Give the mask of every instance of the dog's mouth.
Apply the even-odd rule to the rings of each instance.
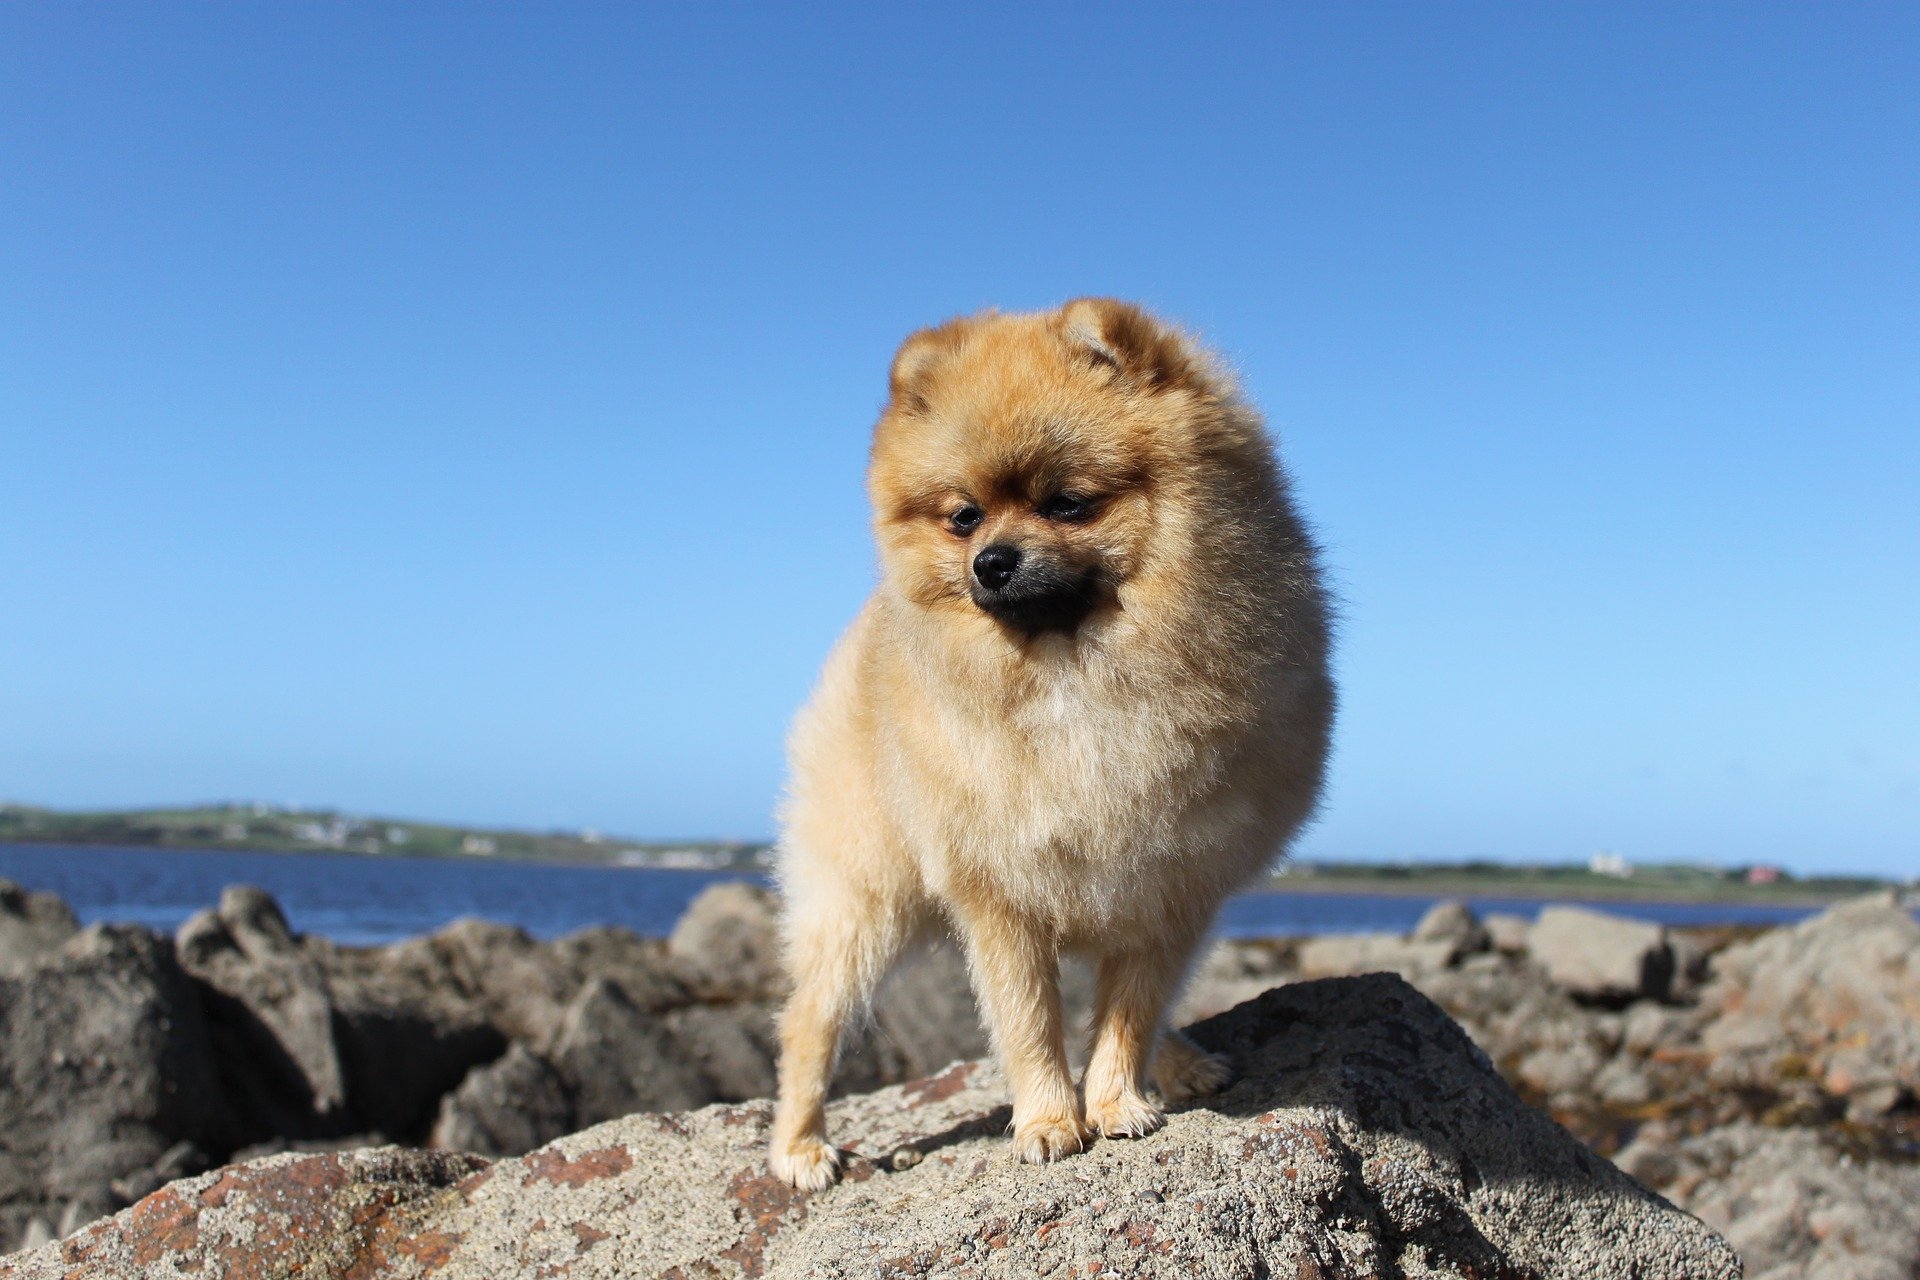
[[[970,592],[975,605],[1003,624],[1033,636],[1045,633],[1071,633],[1077,630],[1097,603],[1099,578],[1097,572],[1090,570],[1076,574],[1050,573],[1025,575],[997,591],[986,588],[976,581]]]

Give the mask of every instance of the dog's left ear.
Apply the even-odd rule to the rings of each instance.
[[[896,354],[890,372],[890,395],[894,404],[911,412],[923,411],[927,407],[924,393],[929,374],[936,365],[963,346],[968,335],[982,316],[953,318],[939,325],[914,332],[905,339]]]
[[[1062,336],[1076,353],[1096,364],[1108,366],[1149,390],[1160,391],[1193,386],[1200,372],[1200,359],[1181,333],[1161,323],[1138,306],[1111,298],[1083,298],[1068,303],[1058,312]]]

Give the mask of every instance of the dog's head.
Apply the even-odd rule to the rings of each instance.
[[[890,400],[876,429],[868,479],[884,571],[900,595],[920,607],[989,619],[1016,636],[1075,631],[1101,612],[1119,607],[1122,588],[1154,561],[1157,549],[1186,542],[1183,523],[1202,515],[1207,469],[1222,459],[1221,383],[1204,356],[1185,337],[1128,303],[1086,298],[1044,314],[965,317],[909,336],[893,361]]]

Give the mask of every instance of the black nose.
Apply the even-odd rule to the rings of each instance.
[[[1021,557],[1020,550],[1012,544],[998,543],[985,548],[977,554],[973,561],[973,573],[985,589],[996,591],[1002,589],[1010,581],[1019,565]]]

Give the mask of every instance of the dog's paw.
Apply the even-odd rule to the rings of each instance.
[[[1035,1164],[1047,1163],[1083,1151],[1090,1135],[1085,1125],[1075,1116],[1032,1120],[1016,1125],[1013,1140],[1015,1152],[1023,1162]]]
[[[822,1191],[838,1179],[842,1157],[840,1151],[818,1138],[806,1138],[775,1144],[769,1151],[769,1165],[774,1175],[787,1184],[807,1192]]]
[[[1124,1094],[1099,1102],[1088,1102],[1088,1123],[1106,1138],[1133,1138],[1144,1137],[1162,1128],[1165,1123],[1165,1113],[1137,1094]]]
[[[1170,1105],[1215,1094],[1232,1081],[1234,1074],[1229,1060],[1223,1056],[1207,1054],[1187,1042],[1168,1040],[1157,1055],[1153,1070],[1154,1081],[1166,1103]]]

